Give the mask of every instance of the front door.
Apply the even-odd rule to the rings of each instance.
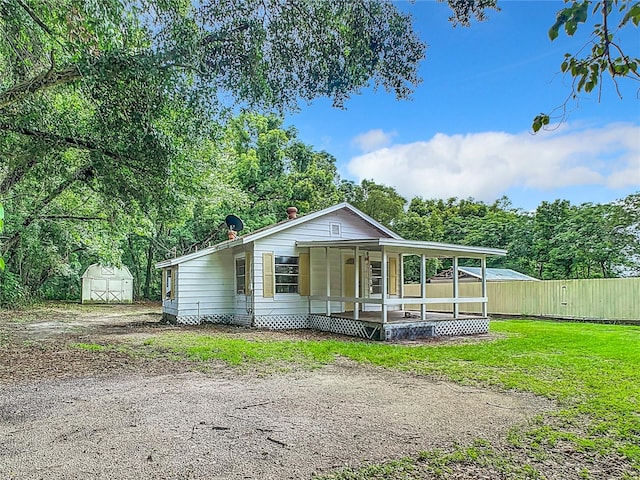
[[[354,257],[347,257],[345,260],[343,272],[343,295],[346,297],[355,297],[355,266]],[[352,312],[354,309],[354,302],[345,302],[345,312]]]

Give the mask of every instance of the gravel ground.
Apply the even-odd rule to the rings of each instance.
[[[0,317],[0,478],[16,479],[136,479],[301,479],[342,466],[381,461],[434,448],[446,448],[455,442],[464,443],[480,437],[499,444],[508,428],[552,407],[550,403],[531,395],[497,392],[430,380],[409,374],[367,367],[343,360],[321,369],[269,374],[243,373],[216,363],[199,373],[187,362],[132,358],[118,352],[94,353],[67,348],[67,342],[95,338],[150,335],[171,326],[157,325],[157,315],[134,306],[123,310],[103,310],[100,316],[76,306],[72,312],[43,312],[18,322],[4,311]],[[257,332],[244,330],[249,338]],[[295,334],[268,333],[283,336]]]

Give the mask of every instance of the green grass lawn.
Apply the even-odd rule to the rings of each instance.
[[[491,322],[491,330],[502,337],[494,341],[453,344],[400,345],[359,341],[251,341],[224,334],[208,335],[189,333],[168,333],[145,340],[145,350],[168,352],[179,357],[205,361],[215,359],[239,366],[280,366],[291,363],[313,367],[331,363],[338,355],[362,363],[448,379],[465,384],[485,385],[503,389],[531,392],[555,400],[559,406],[556,411],[538,419],[534,427],[516,427],[510,432],[508,440],[514,451],[524,452],[534,462],[543,459],[560,444],[586,459],[580,478],[597,478],[590,475],[590,462],[614,460],[623,466],[616,476],[620,478],[637,478],[640,474],[640,327],[543,321],[516,320]],[[533,466],[512,463],[489,445],[480,443],[448,452],[417,452],[415,458],[366,467],[360,470],[347,470],[324,477],[334,479],[370,479],[431,478],[411,475],[411,471],[429,471],[431,475],[447,477],[457,463],[488,463],[511,478],[543,478]]]

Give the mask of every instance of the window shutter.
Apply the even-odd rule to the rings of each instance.
[[[245,255],[245,295],[250,295],[252,290],[252,283],[251,279],[252,275],[252,256],[251,252],[246,252]]]
[[[262,253],[263,273],[263,297],[268,298],[274,298],[274,283],[275,279],[274,272],[274,262],[273,253]]]
[[[397,294],[397,286],[398,282],[397,269],[397,257],[389,257],[389,282],[388,287],[390,296]]]
[[[299,253],[299,296],[310,296],[310,262],[309,253]]]
[[[167,272],[167,268],[163,268],[161,272],[161,277],[162,275],[161,282],[161,299],[164,301],[166,297],[166,290],[167,284],[166,280]]]
[[[175,266],[170,270],[172,270],[171,275],[171,282],[172,280],[171,289],[171,297],[170,295],[171,300],[174,300],[176,295],[177,287],[177,266]]]

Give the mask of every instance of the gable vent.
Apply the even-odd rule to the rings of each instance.
[[[331,223],[330,226],[330,236],[336,237],[340,237],[341,235],[341,224],[337,223]]]

